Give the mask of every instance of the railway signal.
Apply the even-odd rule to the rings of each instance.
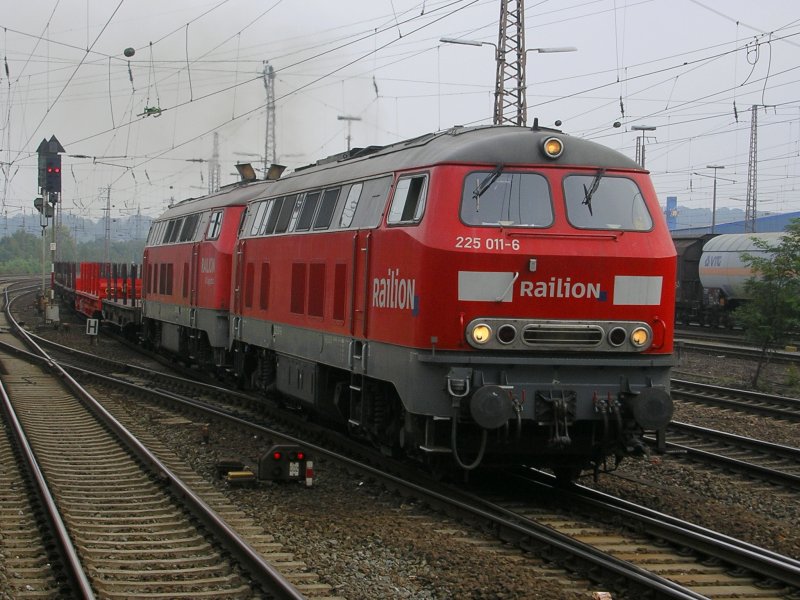
[[[311,486],[313,482],[313,464],[307,452],[297,445],[275,445],[259,459],[258,478],[262,480],[281,481],[300,481],[304,480],[307,487]]]
[[[43,214],[45,218],[52,218],[54,213],[52,205],[48,203],[44,202],[44,198],[38,197],[34,199],[34,206],[38,212]]]
[[[48,199],[51,203],[55,204],[61,191],[61,158],[60,154],[66,151],[54,135],[49,140],[43,139],[37,149],[38,159],[38,184],[40,189],[43,194],[52,194]]]
[[[61,156],[56,154],[57,155],[47,156],[44,191],[48,192],[61,193]]]

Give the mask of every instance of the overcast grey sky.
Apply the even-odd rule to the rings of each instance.
[[[452,126],[491,123],[495,70],[493,48],[441,44],[441,36],[497,43],[499,0],[208,0],[37,0],[25,3],[2,0],[0,40],[7,71],[0,71],[0,193],[8,216],[31,210],[36,191],[36,147],[54,134],[64,146],[63,209],[97,219],[103,216],[106,188],[110,185],[115,214],[157,214],[170,202],[206,192],[208,163],[217,131],[223,183],[233,182],[234,162],[262,160],[265,131],[263,60],[275,68],[277,160],[293,168],[345,149],[349,115],[353,147],[389,143]],[[683,207],[711,208],[712,164],[726,166],[718,172],[718,205],[744,208],[753,105],[767,105],[758,112],[758,208],[778,212],[800,210],[797,184],[800,170],[800,3],[787,0],[529,0],[525,6],[526,47],[577,46],[577,53],[528,54],[528,120],[551,126],[558,118],[565,133],[589,137],[634,157],[637,124],[658,127],[646,137],[647,162],[661,200],[675,194]],[[161,116],[145,115],[146,108],[161,108]],[[137,52],[128,60],[123,53],[128,46]]]

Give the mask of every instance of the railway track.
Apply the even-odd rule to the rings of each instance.
[[[676,353],[685,350],[714,354],[723,354],[730,357],[737,357],[757,361],[762,353],[759,348],[743,346],[744,340],[737,341],[729,337],[712,338],[699,336],[695,338],[685,336],[680,338],[676,337]],[[791,364],[800,364],[800,353],[796,351],[787,351],[783,349],[772,349],[770,357],[770,361],[774,363]]]
[[[800,591],[800,561],[783,556],[670,516],[580,485],[574,485],[567,489],[557,488],[554,478],[539,472],[519,470],[516,474],[517,493],[534,495],[548,505],[570,505],[569,516],[554,518],[538,504],[534,506],[527,500],[508,506],[508,499],[496,500],[498,506],[510,515],[545,523],[585,542],[608,550],[612,554],[680,583],[707,598],[773,598],[795,597]],[[608,529],[597,525],[598,516],[613,528],[611,536]]]
[[[738,389],[673,379],[671,389],[673,399],[701,404],[710,405],[781,419],[800,421],[800,399]]]
[[[793,489],[800,489],[800,449],[793,447],[777,444],[694,425],[672,421],[667,430],[667,452],[674,455],[681,455],[690,460],[703,464],[713,465],[724,470],[736,472],[753,479],[779,485]],[[648,437],[646,441],[655,447],[658,441],[653,437]]]
[[[800,572],[790,561],[787,574],[779,575],[780,569],[765,558],[766,564],[755,564],[751,548],[737,558],[728,548],[713,550],[714,542],[704,538],[691,544],[689,533],[678,534],[679,524],[671,523],[670,544],[664,544],[664,524],[651,527],[653,533],[641,534],[643,520],[653,520],[652,516],[640,517],[635,525],[630,514],[626,515],[627,524],[633,531],[619,532],[619,522],[609,517],[610,524],[598,523],[597,519],[556,510],[542,510],[538,503],[525,502],[523,507],[508,508],[512,501],[454,500],[461,493],[424,480],[410,487],[408,483],[419,479],[419,473],[405,470],[401,476],[385,475],[406,468],[395,465],[376,468],[352,462],[352,466],[383,480],[385,485],[439,507],[443,510],[471,521],[480,520],[481,526],[495,531],[501,540],[547,560],[558,558],[560,564],[581,565],[578,572],[594,578],[593,573],[604,572],[607,581],[616,580],[616,584],[627,597],[703,598],[707,597],[784,598],[794,586],[800,586]],[[162,395],[196,411],[208,410],[210,404],[215,404],[216,418],[223,417],[232,409],[212,400],[218,394],[215,388],[201,392],[199,387],[189,392],[186,387],[199,384],[178,378],[171,391],[161,390]],[[283,433],[254,426],[257,415],[243,415],[247,419],[238,421],[239,425],[272,437]],[[292,440],[302,444],[316,455],[325,454],[345,463],[353,460],[300,440]],[[785,583],[763,587],[770,576]],[[719,564],[706,565],[709,554],[714,553]],[[144,377],[146,373],[134,368],[133,380]],[[160,388],[165,387],[165,375],[156,373]],[[551,488],[549,494],[560,496],[565,492]],[[686,556],[686,547],[695,547],[692,555]],[[204,397],[201,402],[187,395]],[[731,569],[740,571],[734,575],[728,573]],[[213,418],[206,414],[199,421]],[[235,408],[241,416],[241,405]]]
[[[794,488],[800,487],[800,450],[789,447],[682,423],[673,422],[668,429],[668,448],[671,453],[682,455],[697,462],[715,465],[724,469],[735,471],[756,479]],[[123,365],[116,361],[94,358],[95,369],[104,366],[105,372],[124,379],[134,384],[143,378],[151,380],[157,385],[180,394],[194,386],[192,381],[165,374],[159,370],[141,366]],[[793,399],[769,396],[738,390],[685,382],[679,382],[689,389],[695,389],[699,395],[692,398],[696,401],[698,397],[704,401],[708,398],[717,398],[717,389],[727,398],[744,395],[755,399],[759,412],[774,408],[782,411],[777,413],[766,411],[769,415],[784,418],[783,406],[793,407]],[[63,353],[87,357],[91,356],[47,340],[41,341]],[[207,394],[210,389],[214,396],[238,396],[229,391],[211,386],[204,388]],[[238,397],[243,402],[251,403],[251,397],[243,394]],[[656,439],[649,439],[650,444],[657,444]],[[128,375],[122,375],[121,370],[127,370]],[[750,404],[745,404],[745,409],[749,409]]]
[[[650,533],[644,534],[644,523],[653,516],[634,519],[632,515],[614,516],[609,508],[606,517],[599,519],[597,505],[582,515],[565,511],[559,507],[546,512],[536,503],[516,498],[453,500],[461,493],[419,478],[419,473],[396,465],[371,467],[353,462],[353,469],[365,470],[370,477],[383,480],[386,486],[423,501],[461,519],[469,520],[495,532],[498,538],[545,560],[553,560],[593,581],[610,582],[610,587],[626,598],[788,598],[800,585],[796,563],[776,567],[769,555],[758,558],[759,549],[748,549],[738,558],[725,546],[736,542],[723,542],[706,539],[692,543],[674,531],[664,534],[665,525],[653,526]],[[235,410],[244,418],[237,422],[241,428],[250,427],[261,417],[244,409],[250,400],[245,395],[235,395],[219,388],[199,388],[196,381],[170,377],[165,374],[109,363],[105,369],[115,379],[129,379],[129,385],[150,381],[146,385],[161,390],[162,402],[178,402],[194,411],[215,410],[217,415],[197,417],[199,423],[214,418],[227,418],[231,408],[222,403],[236,396]],[[536,497],[558,497],[563,506],[566,490],[552,488]],[[296,440],[318,454],[334,455],[324,449]],[[619,532],[621,520],[630,528],[623,533]],[[350,458],[337,456],[336,460],[347,462]],[[347,449],[348,457],[360,451]],[[270,431],[267,435],[274,436],[281,432]],[[407,486],[412,481],[420,481],[414,486]],[[385,472],[402,473],[387,476]],[[200,397],[200,402],[187,396]],[[694,548],[687,557],[687,548]],[[673,522],[670,527],[681,528]]]
[[[41,552],[34,549],[30,566],[21,565],[18,572],[28,575],[24,583],[19,581],[20,593],[68,587],[70,596],[120,598],[145,596],[178,597],[249,598],[253,597],[302,598],[302,594],[181,480],[68,376],[48,359],[33,360],[12,336],[5,322],[0,328],[4,343],[19,347],[16,353],[2,355],[6,427],[14,430],[19,453],[30,460],[23,469],[36,475],[35,486],[42,491],[36,500],[30,500],[24,486],[19,486],[15,503],[47,506],[48,521],[37,520],[37,529],[55,531],[59,552],[47,555],[54,566],[52,574],[41,568]],[[42,368],[41,362],[49,363],[57,372]]]

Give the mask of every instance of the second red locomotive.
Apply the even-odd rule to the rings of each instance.
[[[372,147],[334,156],[275,180],[230,186],[218,194],[175,204],[153,224],[144,257],[143,329],[151,343],[190,357],[206,367],[230,371],[248,388],[280,392],[283,402],[347,426],[350,432],[390,451],[469,469],[481,464],[525,464],[549,467],[565,478],[575,477],[582,469],[642,448],[641,433],[665,428],[673,412],[669,392],[675,292],[675,252],[647,172],[625,156],[597,144],[538,127],[455,128],[384,147]]]

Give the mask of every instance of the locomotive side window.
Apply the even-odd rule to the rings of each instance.
[[[353,220],[350,227],[357,228],[374,228],[379,225],[393,179],[391,176],[381,178],[368,180],[363,183],[363,187]]]
[[[309,231],[322,192],[318,190],[319,191],[309,192],[305,195],[305,199],[303,205],[296,227],[296,231]]]
[[[275,228],[275,233],[282,233],[286,232],[291,218],[294,213],[297,195],[285,196]]]
[[[461,221],[468,225],[483,226],[547,227],[553,224],[553,211],[550,190],[546,179],[541,175],[533,173],[524,173],[502,172],[496,170],[472,172],[465,179],[460,211]]]
[[[427,174],[408,177],[402,177],[398,179],[392,203],[387,220],[388,224],[401,224],[416,223],[420,221],[424,210],[427,190]]]
[[[154,240],[154,244],[158,245],[164,243],[165,231],[168,224],[165,220],[159,223],[159,224],[155,239]]]
[[[264,235],[268,235],[274,232],[285,198],[281,197],[271,201],[272,206],[270,212],[266,225],[263,232]]]
[[[173,231],[175,226],[175,220],[173,219],[168,222],[162,241],[163,244],[169,243]]]
[[[300,215],[302,209],[305,203],[307,194],[303,194],[298,196],[293,208],[287,229],[287,231],[294,231],[297,222]]]
[[[653,222],[640,190],[633,180],[623,177],[603,176],[603,170],[593,175],[575,175],[564,177],[564,193],[568,220],[575,228],[586,229],[648,231],[653,228]]]
[[[169,243],[173,243],[178,241],[179,235],[183,224],[184,218],[179,218],[171,221],[171,223],[173,226],[170,231],[169,239],[166,241]]]
[[[363,186],[360,182],[351,186],[340,218],[339,225],[342,228],[348,228],[351,224],[353,220],[359,200]]]
[[[211,216],[209,223],[208,232],[206,238],[208,240],[214,240],[218,238],[220,233],[222,223],[223,215],[222,211],[214,211]]]
[[[200,219],[200,214],[196,213],[188,216],[184,219],[179,238],[180,242],[192,241],[195,237],[198,223]]]
[[[265,218],[267,214],[267,208],[269,204],[267,201],[260,201],[256,206],[256,210],[255,215],[252,222],[250,230],[250,235],[254,236],[259,234],[259,231],[262,227]]]
[[[315,219],[313,229],[318,230],[326,229],[330,226],[337,203],[341,189],[339,188],[335,188],[325,190],[320,207]]]

